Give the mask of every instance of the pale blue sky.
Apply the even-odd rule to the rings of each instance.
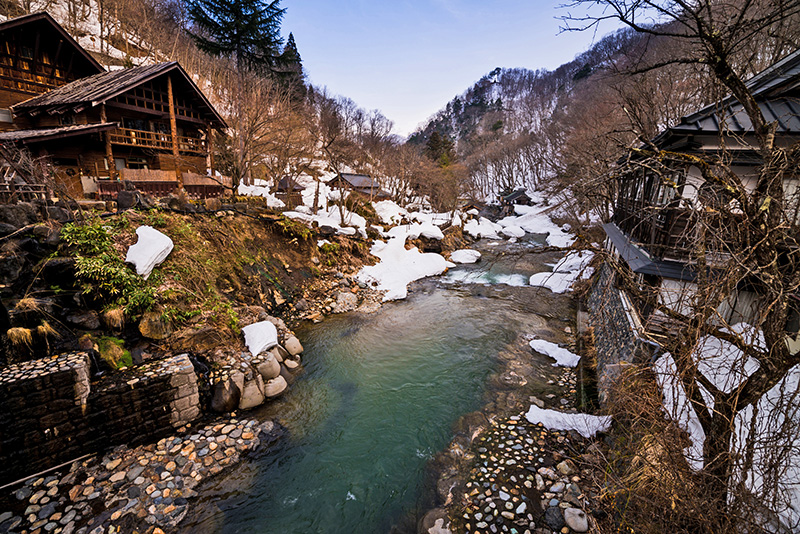
[[[568,32],[559,35],[560,20],[555,19],[566,11],[557,9],[565,0],[397,0],[389,2],[378,0],[283,0],[281,5],[287,9],[282,28],[284,37],[293,32],[309,79],[314,85],[325,86],[333,93],[348,96],[365,109],[378,109],[395,123],[395,133],[406,135],[483,75],[496,67],[555,68],[587,49],[595,37],[591,32]]]

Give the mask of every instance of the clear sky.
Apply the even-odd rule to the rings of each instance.
[[[318,86],[326,86],[331,93],[347,96],[367,110],[377,109],[394,122],[396,134],[407,135],[449,101],[495,67],[510,68],[514,67],[554,69],[587,49],[596,36],[591,32],[567,32],[559,35],[560,20],[556,19],[567,11],[557,8],[564,0],[283,0],[281,4],[287,10],[282,26],[284,37],[293,32],[310,82]]]

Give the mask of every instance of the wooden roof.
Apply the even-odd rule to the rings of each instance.
[[[349,173],[340,173],[339,177],[355,188],[362,189],[378,188],[379,184],[373,180],[369,175]]]
[[[291,181],[292,186],[291,188],[292,192],[298,191],[302,191],[306,188],[298,184],[296,180],[290,180],[290,178],[284,175],[279,182],[276,188],[276,191],[283,192],[289,191]]]
[[[43,29],[48,32],[56,32],[56,36],[61,39],[76,52],[81,65],[75,65],[91,72],[101,73],[105,71],[102,65],[78,43],[46,12],[41,12],[20,16],[0,23],[0,34],[22,29],[26,32],[37,27]]]
[[[177,73],[179,79],[193,92],[198,104],[198,108],[209,122],[218,127],[226,127],[226,123],[185,71],[176,61],[105,72],[80,79],[36,97],[17,104],[12,107],[15,114],[37,115],[42,113],[57,114],[68,112],[76,113],[106,102],[138,86],[168,73]]]
[[[45,129],[23,130],[0,132],[0,143],[5,142],[20,142],[25,144],[52,140],[100,132],[117,128],[118,124],[114,122],[107,122],[107,123],[80,125],[74,125]]]

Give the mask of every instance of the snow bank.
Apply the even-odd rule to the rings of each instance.
[[[703,447],[705,435],[694,408],[688,400],[683,385],[677,376],[677,366],[671,354],[666,353],[654,363],[654,371],[664,398],[664,408],[669,417],[690,435],[692,444],[683,453],[693,469],[703,468]],[[708,334],[699,339],[692,356],[697,365],[697,369],[717,388],[724,393],[730,393],[759,368],[759,362],[752,357],[744,358],[741,351],[733,345]],[[764,334],[745,323],[738,323],[729,329],[730,333],[740,335],[745,342],[754,346],[760,350],[765,350]],[[700,393],[709,409],[713,409],[713,398],[706,389],[700,386]]]
[[[371,250],[372,254],[382,260],[377,265],[364,267],[357,275],[357,279],[371,285],[377,289],[385,291],[384,301],[402,299],[407,296],[407,285],[414,281],[429,276],[439,275],[456,265],[447,261],[439,254],[427,253],[420,253],[415,247],[409,250],[405,249],[405,237],[393,237],[386,242],[376,241]]]
[[[262,321],[246,326],[242,329],[247,347],[251,354],[255,356],[266,350],[273,348],[278,344],[277,331],[275,325],[268,321]]]
[[[141,226],[135,231],[138,237],[138,241],[128,249],[125,261],[135,265],[137,273],[147,279],[155,266],[163,262],[175,246],[170,238],[157,230],[149,226]]]
[[[575,241],[575,237],[570,234],[569,231],[557,225],[553,222],[548,214],[553,208],[539,206],[533,207],[529,206],[515,205],[514,209],[518,216],[510,216],[501,220],[498,224],[503,227],[517,227],[527,233],[548,234],[546,239],[549,246],[568,247]]]
[[[455,263],[462,264],[469,264],[476,263],[481,257],[481,253],[476,250],[470,249],[461,249],[455,251],[451,253],[450,260]]]
[[[605,432],[610,428],[612,421],[611,416],[595,416],[587,414],[575,413],[565,413],[557,411],[539,408],[535,405],[531,405],[530,409],[525,415],[526,419],[533,424],[542,423],[547,429],[554,430],[572,430],[576,431],[586,438],[592,437],[598,432]]]
[[[333,206],[326,211],[321,211],[315,215],[309,209],[304,207],[293,211],[285,211],[283,215],[294,220],[298,220],[310,226],[313,222],[317,222],[321,226],[329,226],[335,229],[340,235],[353,235],[359,233],[366,238],[366,219],[344,208],[341,213],[337,206]]]
[[[239,184],[237,191],[237,195],[245,196],[262,197],[266,199],[267,206],[271,208],[281,208],[285,206],[284,202],[279,199],[270,193],[269,188],[263,185],[252,185]]]
[[[378,216],[384,224],[400,224],[403,220],[403,219],[408,217],[408,212],[393,201],[389,200],[382,200],[384,201],[373,202],[372,204]]]
[[[557,362],[552,366],[573,367],[577,367],[581,357],[573,353],[566,349],[562,348],[555,344],[541,339],[535,339],[529,342],[530,347],[535,351],[553,358]]]
[[[514,225],[510,225],[502,228],[500,232],[501,234],[510,238],[519,238],[524,237],[525,231],[519,227]]]
[[[501,225],[494,223],[488,219],[482,217],[479,219],[473,219],[467,222],[464,226],[464,230],[469,234],[475,238],[480,238],[499,239],[500,237],[499,233],[504,229]]]
[[[529,282],[531,286],[538,286],[547,288],[554,293],[563,293],[571,289],[572,285],[579,279],[588,279],[593,273],[594,269],[587,266],[593,258],[593,253],[582,251],[578,251],[569,253],[557,263],[553,265],[553,272],[543,272],[532,275]]]

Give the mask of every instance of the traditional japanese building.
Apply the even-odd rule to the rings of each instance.
[[[175,61],[106,72],[45,13],[9,20],[9,32],[0,24],[0,50],[10,51],[6,61],[11,64],[23,64],[20,55],[27,52],[14,31],[23,28],[27,34],[43,23],[61,40],[59,45],[37,36],[32,42],[42,59],[28,68],[39,73],[46,57],[65,57],[54,70],[62,74],[63,84],[47,78],[33,86],[24,75],[10,88],[0,87],[0,101],[9,102],[12,121],[0,136],[0,141],[27,148],[35,156],[48,157],[55,171],[58,183],[68,195],[78,198],[94,192],[112,198],[122,186],[119,180],[128,180],[139,189],[156,194],[166,194],[184,186],[192,196],[207,196],[212,191],[221,194],[222,184],[207,176],[214,167],[211,148],[212,130],[226,127],[224,121],[183,68]],[[61,66],[64,61],[81,67],[68,70]],[[41,91],[23,93],[19,87]],[[21,71],[15,69],[9,77],[19,76]]]

